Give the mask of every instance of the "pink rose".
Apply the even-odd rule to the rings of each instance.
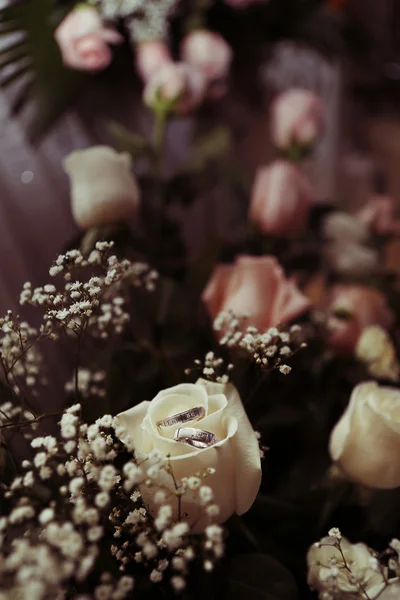
[[[154,107],[161,99],[167,102],[171,102],[175,101],[174,110],[180,114],[185,114],[197,106],[203,101],[206,88],[206,82],[202,73],[197,69],[183,63],[172,63],[163,65],[151,78],[146,85],[144,92],[144,103],[150,107]]]
[[[278,148],[285,149],[294,143],[305,146],[311,144],[316,138],[322,129],[324,114],[324,106],[320,98],[310,91],[303,89],[289,89],[278,96],[273,103],[271,109],[271,133],[273,142]]]
[[[395,219],[395,203],[392,197],[382,195],[374,195],[357,214],[358,219],[374,232],[381,235],[390,234],[400,235],[400,221]]]
[[[205,77],[208,84],[212,85],[222,81],[227,77],[229,71],[232,58],[232,49],[222,36],[217,33],[203,29],[192,32],[185,37],[182,43],[181,50],[183,60],[188,64],[199,69]]]
[[[376,289],[358,285],[351,285],[341,284],[333,287],[329,301],[329,309],[333,313],[342,311],[349,314],[347,318],[343,318],[333,315],[330,324],[331,332],[329,336],[329,346],[340,353],[347,354],[352,353],[364,328],[371,325],[379,325],[386,329],[390,327],[395,317],[387,304],[386,297]]]
[[[292,163],[282,160],[276,160],[268,166],[260,168],[257,172],[253,187],[249,215],[250,220],[256,224],[262,232],[286,237],[295,235],[302,231],[306,226],[310,209],[314,201],[313,191],[307,178],[300,169]]]
[[[98,71],[104,69],[110,64],[112,57],[108,44],[120,44],[123,40],[122,36],[117,32],[111,28],[105,27],[101,17],[95,8],[87,6],[83,6],[75,9],[68,14],[55,31],[55,38],[60,48],[64,64],[69,67],[77,70]]]
[[[233,265],[218,265],[213,274],[203,294],[203,299],[210,315],[214,319],[221,311],[231,311],[237,315],[250,314],[246,324],[256,326],[261,332],[273,326],[290,321],[309,308],[309,300],[302,294],[293,281],[286,278],[282,268],[274,257],[266,256],[260,257],[243,255],[237,257]]]
[[[162,67],[173,62],[169,49],[165,43],[159,40],[150,40],[138,44],[136,48],[136,67],[143,81],[146,82]]]

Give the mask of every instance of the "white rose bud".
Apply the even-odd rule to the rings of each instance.
[[[77,150],[69,154],[63,161],[63,168],[70,178],[71,186],[71,206],[74,219],[79,226],[84,229],[104,225],[131,218],[137,211],[139,203],[140,193],[134,176],[131,170],[131,156],[127,153],[119,153],[110,147],[106,146],[95,146],[84,150]]]
[[[358,359],[362,362],[366,363],[369,372],[372,376],[393,381],[398,381],[400,373],[400,366],[397,360],[394,346],[386,330],[377,325],[372,325],[363,330],[357,344],[355,353]]]
[[[376,382],[364,382],[355,387],[346,410],[332,432],[330,440],[330,453],[333,461],[338,462],[347,476],[364,485],[373,488],[388,489],[400,487],[400,462],[398,458],[400,454],[400,389],[379,386]]]
[[[357,598],[361,583],[366,590],[373,587],[379,592],[385,585],[383,575],[371,567],[371,559],[373,555],[370,549],[363,543],[352,544],[345,538],[340,539],[340,547],[347,564],[351,566],[351,572],[345,568],[342,555],[337,546],[337,539],[330,537],[325,537],[311,547],[307,553],[308,581],[309,586],[321,592],[328,591],[333,579],[337,587],[343,594],[343,598]],[[367,596],[372,598],[375,596]]]
[[[218,523],[225,522],[233,513],[242,514],[249,510],[257,495],[261,479],[260,451],[256,435],[249,421],[236,388],[231,384],[218,384],[199,379],[196,384],[181,384],[162,391],[151,401],[145,401],[115,417],[122,431],[118,433],[123,441],[133,440],[135,455],[138,460],[146,458],[151,451],[158,451],[165,459],[168,455],[175,480],[180,483],[183,478],[194,478],[210,469],[212,473],[202,480],[202,485],[212,489],[212,503],[219,506]],[[205,415],[194,423],[188,422],[182,427],[192,427],[210,432],[219,439],[214,445],[199,449],[174,439],[174,434],[179,425],[159,428],[158,423],[164,419],[196,407],[202,407]],[[210,522],[202,503],[204,499],[194,485],[189,487],[182,497],[182,513],[193,527],[193,532],[201,532]],[[174,493],[175,487],[172,477],[163,468],[152,474],[152,480],[157,485],[141,486],[142,496],[151,513],[155,515],[159,509],[155,497],[160,486]],[[172,497],[171,502],[177,518],[177,499]]]

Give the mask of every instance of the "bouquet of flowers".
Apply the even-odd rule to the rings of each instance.
[[[108,20],[122,18],[138,45],[135,64],[144,81],[143,100],[154,118],[151,140],[113,124],[117,148],[98,146],[72,152],[62,163],[71,183],[71,209],[82,234],[62,251],[49,270],[50,282],[36,288],[28,281],[20,294],[21,316],[10,311],[1,319],[0,356],[0,599],[45,600],[67,598],[90,600],[156,597],[259,599],[388,600],[400,597],[400,575],[398,530],[400,365],[397,358],[399,307],[398,237],[400,226],[391,197],[375,196],[354,215],[317,202],[306,166],[324,129],[325,109],[318,95],[297,87],[275,97],[270,108],[270,129],[276,157],[260,167],[250,183],[233,157],[231,131],[203,115],[204,103],[215,103],[226,93],[233,50],[220,34],[206,28],[204,19],[209,2],[198,2],[191,14],[192,29],[181,43],[181,62],[174,62],[161,34],[176,2],[102,3],[76,7],[55,30],[65,63],[77,69],[100,70],[112,59],[109,46],[122,40]],[[182,215],[217,192],[236,217],[227,236],[203,236],[201,251],[194,257]],[[174,118],[197,111],[199,123],[187,161],[172,175],[165,170],[165,134]],[[57,397],[50,393],[48,359],[55,343],[62,350],[65,385]],[[142,36],[146,23],[151,24],[152,40]]]

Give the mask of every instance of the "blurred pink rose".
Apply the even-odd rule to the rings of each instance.
[[[202,73],[197,69],[183,63],[173,63],[163,65],[151,78],[148,82],[144,91],[144,102],[147,106],[152,107],[161,99],[167,102],[176,100],[174,111],[180,114],[185,114],[197,106],[203,101],[206,88],[206,81]]]
[[[390,234],[400,235],[400,220],[396,220],[394,215],[396,206],[394,199],[389,196],[381,195],[374,195],[357,214],[358,219],[374,232],[381,235]]]
[[[329,346],[340,353],[346,354],[353,353],[354,349],[363,329],[371,325],[379,325],[386,329],[390,327],[395,317],[387,304],[386,297],[376,289],[359,285],[351,285],[341,284],[333,287],[328,304],[330,311],[350,313],[348,319],[333,315],[330,324],[331,332],[329,336]]]
[[[299,168],[292,163],[282,160],[276,160],[268,166],[260,168],[257,173],[253,186],[249,216],[250,220],[256,224],[262,232],[286,237],[295,235],[303,230],[307,223],[310,208],[314,201],[313,191],[308,179]]]
[[[273,326],[291,321],[309,308],[309,300],[302,294],[293,281],[286,278],[282,268],[274,257],[268,256],[260,257],[243,255],[237,257],[233,265],[218,265],[213,274],[203,294],[203,299],[210,315],[214,319],[221,311],[231,311],[237,315],[250,314],[246,324],[256,326],[261,332]]]
[[[319,134],[322,128],[324,115],[324,105],[320,98],[312,92],[304,89],[298,89],[294,88],[281,93],[274,101],[271,108],[271,130],[272,140],[278,148],[285,149],[294,143],[301,145],[308,145],[312,143]]]
[[[82,6],[73,10],[68,14],[55,31],[55,38],[60,48],[64,64],[69,67],[74,69],[92,71],[98,71],[104,69],[110,64],[112,57],[108,44],[120,44],[123,40],[122,36],[117,32],[111,28],[105,27],[101,17],[95,8],[87,6]]]
[[[217,33],[203,29],[190,32],[184,39],[181,46],[182,58],[186,63],[199,69],[205,77],[208,84],[211,85],[224,80],[227,76],[229,71],[232,58],[232,49],[222,36]]]
[[[150,40],[138,44],[136,48],[136,67],[143,81],[146,82],[162,67],[167,64],[171,64],[173,61],[169,49],[165,43],[159,40]]]

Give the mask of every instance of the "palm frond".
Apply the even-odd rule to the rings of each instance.
[[[19,115],[33,103],[35,108],[33,115],[28,124],[27,136],[31,142],[36,142],[44,135],[67,108],[81,78],[80,74],[65,68],[54,35],[53,6],[51,0],[32,0],[7,6],[0,11],[0,40],[2,48],[0,52],[0,87],[10,89],[11,109],[14,115]]]

